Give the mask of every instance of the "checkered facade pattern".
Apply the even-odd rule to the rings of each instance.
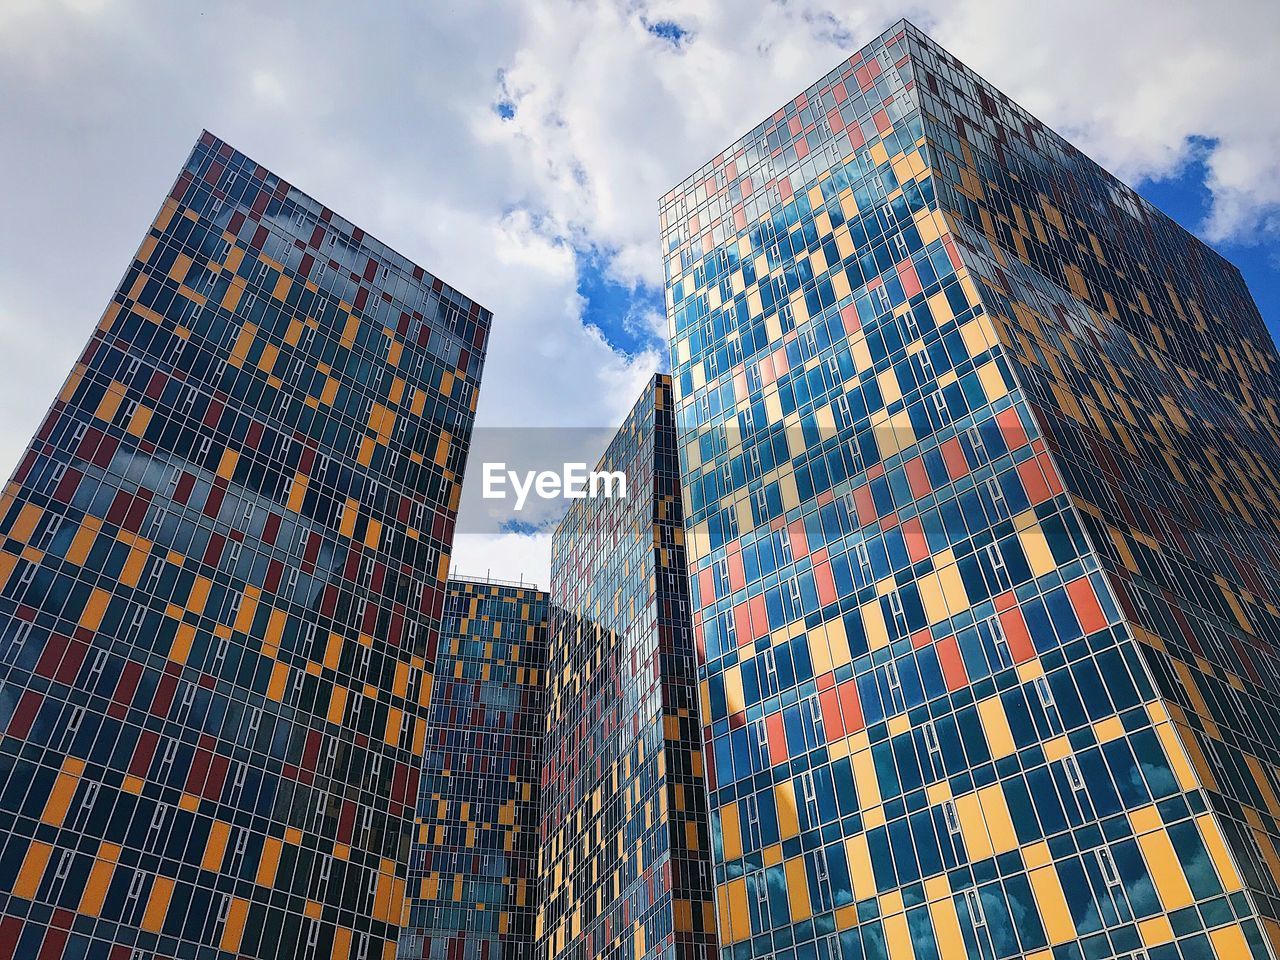
[[[1236,270],[904,22],[821,79],[662,199],[662,231],[722,955],[727,958],[1222,958],[1275,956],[1277,877],[1276,685],[1280,414],[1276,353]]]
[[[0,813],[0,957],[10,958],[392,957],[404,915],[407,872],[454,518],[490,321],[489,313],[207,132],[200,138],[94,332],[0,499]]]

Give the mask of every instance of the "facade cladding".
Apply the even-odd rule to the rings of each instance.
[[[491,315],[221,141],[202,135],[88,344],[0,500],[0,807],[0,957],[391,957],[400,927],[448,551]]]
[[[567,960],[709,959],[716,955],[715,917],[704,779],[670,378],[658,375],[648,384],[596,469],[625,472],[627,497],[576,500],[553,536],[547,671],[547,715],[542,786],[542,853],[538,935],[539,955]]]
[[[417,834],[409,870],[410,915],[397,957],[419,960],[530,960],[534,955],[537,881],[540,778],[544,720],[544,677],[547,643],[547,594],[528,587],[450,579],[447,585],[440,646],[437,650],[422,783],[419,795]]]
[[[662,224],[694,618],[703,704],[722,956],[734,958],[1259,958],[1275,956],[1280,887],[1277,674],[1280,543],[1280,362],[1237,271],[913,29],[902,23],[827,75],[663,199]]]

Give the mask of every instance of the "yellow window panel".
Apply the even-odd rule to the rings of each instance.
[[[1138,837],[1138,841],[1144,855],[1150,873],[1165,910],[1170,911],[1192,904],[1193,897],[1177,856],[1167,832],[1161,830]]]
[[[141,925],[145,929],[152,932],[160,932],[163,926],[175,884],[174,880],[161,876],[157,876],[153,884]]]
[[[809,918],[812,912],[809,897],[806,871],[803,858],[796,858],[785,861],[785,871],[791,917],[793,923],[801,922]]]

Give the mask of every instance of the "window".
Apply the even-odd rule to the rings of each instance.
[[[864,581],[864,584],[872,582],[874,575],[867,548],[865,542],[860,542],[856,544],[854,549],[859,571]]]
[[[1012,585],[1012,580],[1004,561],[1003,554],[997,541],[985,545],[985,553],[992,572],[992,583],[988,585],[994,593],[1011,589]]]
[[[996,614],[985,620],[983,625],[991,642],[994,653],[993,671],[998,671],[1012,667],[1014,663],[1008,641],[1000,620]]]
[[[848,429],[852,424],[852,415],[847,395],[841,394],[834,398],[832,405],[833,418],[836,428],[841,430]]]
[[[961,833],[961,825],[958,816],[957,808],[952,800],[945,800],[942,806],[945,824],[950,835],[957,838]]]
[[[979,464],[984,464],[988,463],[990,459],[987,453],[980,431],[977,426],[969,426],[966,432],[974,454]]]
[[[815,356],[818,350],[818,345],[815,333],[811,326],[806,326],[805,330],[801,334],[799,338],[800,349],[802,357],[807,360]]]
[[[0,645],[0,661],[6,664],[16,662],[23,649],[25,643],[33,629],[32,622],[20,621],[9,643]]]
[[[712,564],[713,576],[716,581],[716,596],[728,596],[732,590],[728,576],[728,559],[722,557]],[[708,596],[707,600],[712,599]]]
[[[154,593],[159,584],[163,574],[165,566],[165,561],[163,557],[159,556],[154,556],[149,567],[146,589],[150,592]]]
[[[779,563],[783,565],[792,563],[794,560],[789,530],[786,526],[781,526],[773,532],[774,545],[779,558]]]
[[[1079,792],[1084,790],[1085,786],[1077,760],[1073,754],[1067,754],[1062,761],[1064,770],[1069,784],[1073,791]]]
[[[188,682],[181,682],[183,693],[181,697],[175,719],[180,722],[184,722],[187,718],[194,703],[197,689],[196,684]]]
[[[90,685],[102,676],[109,657],[107,650],[103,649],[97,649],[94,653],[94,657],[89,671],[88,680]]]
[[[929,401],[933,410],[933,419],[935,427],[940,428],[946,425],[950,418],[948,405],[943,391],[940,388],[929,395]]]
[[[819,823],[820,817],[818,802],[812,771],[807,770],[800,774],[798,781],[802,803],[811,826]]]
[[[235,771],[232,782],[229,798],[229,802],[233,804],[238,803],[243,791],[247,778],[248,764],[240,761],[234,761]]]
[[[912,342],[920,338],[921,333],[918,322],[913,311],[908,310],[903,316],[903,319],[906,331],[906,342]],[[902,239],[899,234],[898,239]]]
[[[177,755],[179,743],[176,739],[171,739],[167,741],[164,753],[161,760],[158,779],[163,780],[167,779],[169,772],[172,767]]]
[[[824,738],[820,701],[815,693],[800,702],[800,717],[807,747],[812,750],[822,745]]]
[[[133,923],[141,899],[141,895],[147,876],[146,872],[140,869],[135,869],[126,896],[126,901],[122,913],[122,920],[128,923]]]
[[[892,706],[893,713],[900,713],[906,709],[905,699],[900,679],[900,675],[895,661],[891,660],[884,665],[884,674],[889,695],[887,706]]]
[[[735,616],[732,610],[720,614],[721,633],[724,639],[724,644],[727,649],[734,649],[737,645],[737,640]]]
[[[1116,887],[1121,885],[1121,880],[1110,852],[1106,847],[1100,847],[1095,850],[1095,854],[1101,874],[1108,887]]]
[[[165,803],[157,803],[150,822],[144,844],[144,849],[150,853],[156,852],[164,832],[164,828],[171,808]]]
[[[91,780],[86,782],[85,792],[70,824],[71,829],[75,831],[82,830],[87,824],[89,818],[92,813],[101,789],[101,781]]]
[[[228,871],[233,874],[238,873],[244,862],[249,840],[249,829],[242,827],[236,827],[236,836]]]
[[[996,520],[1005,519],[1009,516],[1009,509],[1006,502],[999,481],[994,477],[988,477],[985,482],[986,490],[994,508]]]
[[[888,293],[883,284],[879,284],[871,291],[875,297],[877,306],[880,312],[887,313],[891,311],[892,307]]]
[[[761,654],[764,670],[764,677],[765,681],[762,685],[767,691],[766,696],[777,692],[779,688],[778,675],[774,650],[770,647],[763,650]]]
[[[925,721],[922,727],[923,737],[931,766],[935,774],[943,769],[943,761],[941,748],[934,721]]]
[[[974,888],[970,888],[964,891],[965,902],[968,909],[970,920],[974,928],[975,934],[983,941],[988,940],[986,920],[978,891]]]
[[[889,591],[887,595],[888,604],[894,626],[900,636],[906,636],[910,631],[900,593],[895,587]]]
[[[826,358],[826,365],[827,371],[831,379],[832,386],[837,386],[843,383],[843,377],[841,373],[836,355],[834,354]]]

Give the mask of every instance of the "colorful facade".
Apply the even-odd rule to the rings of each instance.
[[[538,834],[547,634],[547,594],[529,587],[450,579],[447,584],[440,646],[437,652],[415,841],[409,869],[409,918],[397,956],[403,960],[532,960],[537,909]]]
[[[404,912],[408,864],[453,521],[490,321],[489,313],[207,132],[200,139],[0,502],[0,958],[392,957]]]
[[[678,431],[723,957],[832,958],[1274,958],[1278,904],[1276,702],[1280,404],[1276,352],[1236,271],[904,22],[821,78],[661,201]]]
[[[670,378],[658,375],[647,386],[596,469],[626,474],[626,497],[580,499],[572,505],[553,537],[541,823],[542,854],[538,938],[539,956],[564,960],[640,960],[657,957],[710,960],[717,952],[709,836],[699,724]]]

